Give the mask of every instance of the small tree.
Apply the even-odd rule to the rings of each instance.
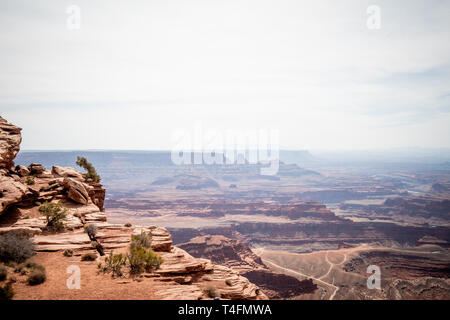
[[[85,178],[88,179],[92,179],[95,183],[99,183],[101,180],[100,176],[97,173],[93,165],[89,162],[87,160],[85,157],[82,157],[78,156],[77,159],[76,164],[81,167],[85,169],[88,172],[85,174]]]
[[[47,222],[47,226],[57,231],[60,231],[64,229],[64,224],[63,222],[67,215],[67,208],[63,204],[59,203],[46,202],[38,209],[46,218]]]

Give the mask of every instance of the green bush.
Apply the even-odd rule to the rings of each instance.
[[[82,157],[78,156],[77,159],[76,164],[81,167],[85,169],[87,172],[85,175],[85,177],[88,181],[89,179],[96,183],[99,183],[101,180],[100,176],[97,173],[95,169],[91,163],[87,161],[88,160],[84,157]]]
[[[132,235],[131,238],[131,245],[130,243],[131,248],[139,247],[150,248],[152,239],[151,236],[151,234],[149,232],[141,231],[141,233],[137,235]]]
[[[95,261],[97,259],[97,255],[94,253],[88,252],[90,253],[83,254],[81,257],[81,261]]]
[[[20,264],[18,265],[14,268],[14,272],[17,273],[21,273],[25,268],[24,264]]]
[[[64,229],[64,225],[63,221],[66,219],[67,213],[67,208],[61,203],[46,202],[40,206],[39,211],[46,217],[47,223],[47,227],[48,227],[56,231],[60,231]]]
[[[150,272],[155,269],[158,269],[163,261],[162,257],[154,253],[153,250],[142,247],[132,247],[127,255],[127,261],[130,267],[130,274],[136,274],[141,273],[145,271]]]
[[[15,273],[19,273],[23,275],[28,273],[31,271],[36,271],[34,270],[45,272],[45,267],[37,263],[28,261],[30,262],[25,262],[17,265],[14,270]]]
[[[45,267],[37,263],[33,262],[27,262],[25,263],[24,264],[27,269],[37,270],[44,271],[45,271]]]
[[[0,266],[0,281],[4,281],[7,277],[8,273],[8,271],[5,266]]]
[[[45,271],[39,270],[34,270],[28,277],[27,281],[29,285],[38,285],[46,281],[46,275]]]
[[[9,300],[13,298],[14,294],[13,288],[12,288],[11,284],[7,283],[4,287],[0,287],[0,300]]]
[[[25,237],[18,235],[14,233],[9,233],[0,235],[0,262],[7,262],[12,261],[20,263],[20,262],[24,261],[34,255],[34,243],[29,239]]]
[[[123,275],[122,269],[126,264],[126,259],[125,255],[121,254],[114,254],[112,250],[107,258],[105,258],[105,263],[104,265],[100,264],[98,266],[99,270],[104,273],[111,272],[113,277],[118,276],[120,276],[119,277]]]
[[[145,271],[150,272],[155,269],[158,269],[163,262],[163,258],[158,255],[151,249],[151,234],[147,232],[142,231],[140,234],[131,236],[131,241],[129,251],[127,254],[127,262],[130,267],[130,274],[136,274],[141,273]]]
[[[35,183],[35,177],[33,176],[27,176],[26,179],[26,184],[29,185],[34,185]]]
[[[66,257],[72,257],[73,255],[73,250],[69,249],[67,249],[63,251],[63,255]]]
[[[97,233],[98,229],[96,225],[92,224],[89,224],[84,227],[85,232],[88,234],[88,235],[91,240],[94,239]]]

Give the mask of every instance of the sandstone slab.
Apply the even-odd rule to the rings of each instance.
[[[52,174],[59,177],[69,177],[77,179],[81,181],[83,178],[82,174],[78,172],[73,168],[69,167],[57,166],[53,166],[52,169]]]

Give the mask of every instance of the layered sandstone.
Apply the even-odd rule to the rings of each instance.
[[[0,168],[10,169],[13,164],[13,160],[16,156],[20,149],[20,144],[22,140],[21,133],[21,128],[13,125],[7,122],[4,118],[0,117]]]

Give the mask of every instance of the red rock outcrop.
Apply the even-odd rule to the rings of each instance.
[[[21,134],[21,130],[22,129],[7,122],[4,118],[0,117],[0,168],[4,168],[9,169],[13,166],[13,160],[16,156],[20,149],[20,144],[22,140]]]

